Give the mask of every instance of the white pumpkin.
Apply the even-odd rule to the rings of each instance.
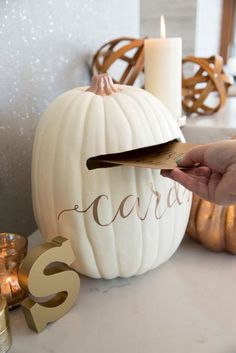
[[[158,99],[142,89],[128,86],[114,86],[108,75],[100,75],[95,78],[89,91],[84,87],[73,89],[56,98],[43,115],[37,129],[33,148],[32,171],[32,186],[34,213],[39,229],[46,240],[59,235],[67,237],[71,240],[77,259],[73,267],[81,273],[94,278],[104,278],[127,277],[141,274],[156,267],[168,259],[176,250],[185,232],[191,204],[191,195],[186,189],[170,180],[161,176],[159,170],[146,169],[123,166],[89,171],[86,166],[87,159],[96,155],[120,152],[162,143],[178,137],[183,142],[183,137],[179,128],[167,110]]]

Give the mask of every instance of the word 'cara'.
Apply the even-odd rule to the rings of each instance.
[[[66,213],[71,212],[76,212],[80,214],[84,214],[91,210],[92,210],[92,216],[94,220],[98,225],[103,227],[111,225],[119,216],[124,219],[129,217],[131,214],[135,213],[137,217],[140,221],[144,221],[149,213],[152,204],[154,199],[154,217],[158,220],[162,218],[168,209],[172,207],[176,204],[181,205],[184,201],[185,198],[187,202],[189,202],[191,193],[186,189],[180,186],[178,183],[174,182],[173,186],[169,189],[164,206],[161,207],[161,200],[162,198],[161,193],[155,190],[152,183],[150,183],[150,194],[149,198],[145,212],[141,216],[141,201],[140,197],[136,195],[130,194],[124,197],[121,201],[114,215],[110,221],[106,222],[102,221],[102,217],[99,213],[99,206],[101,206],[101,203],[105,201],[110,201],[110,197],[105,194],[98,195],[85,209],[79,209],[79,205],[77,203],[73,208],[67,209],[63,209],[58,215],[58,220],[60,220],[61,216]],[[127,207],[128,201],[129,203],[133,200],[132,204],[129,208]],[[128,210],[124,210],[128,208]]]

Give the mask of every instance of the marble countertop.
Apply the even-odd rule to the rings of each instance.
[[[91,279],[81,276],[81,290],[74,307],[61,319],[51,324],[39,335],[28,328],[20,308],[10,312],[10,316],[13,338],[13,345],[8,353],[63,353],[67,352],[100,353],[190,353],[236,353],[236,308],[235,304],[236,292],[236,257],[225,253],[213,253],[186,237],[178,250],[171,259],[156,269],[140,276],[126,279],[102,280]],[[41,235],[37,232],[30,237],[30,245],[41,242]]]
[[[225,105],[216,114],[205,116],[195,116],[187,117],[186,121],[186,125],[181,128],[183,133],[185,137],[188,142],[197,143],[207,143],[213,141],[232,138],[236,133],[236,97],[229,97],[227,100]]]

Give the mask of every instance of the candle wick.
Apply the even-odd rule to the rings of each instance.
[[[160,36],[161,38],[165,38],[166,36],[166,29],[164,16],[162,15],[160,19]]]

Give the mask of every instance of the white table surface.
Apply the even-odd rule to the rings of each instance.
[[[236,97],[229,97],[226,102],[225,106],[220,109],[220,111],[215,114],[207,116],[196,116],[187,117],[185,126],[181,128],[183,133],[185,137],[188,142],[197,143],[207,143],[213,141],[232,138],[236,133]]]
[[[103,280],[91,279],[81,276],[81,290],[74,307],[61,319],[51,324],[39,335],[28,328],[20,308],[10,312],[10,317],[13,336],[13,345],[8,353],[67,353],[71,352],[92,353],[208,353],[236,353],[236,257],[225,253],[218,254],[210,252],[200,245],[186,238],[172,258],[158,268],[140,276],[127,279]],[[40,233],[36,232],[30,239],[31,245],[41,241]]]
[[[68,353],[72,352],[91,353],[236,353],[236,257],[225,253],[218,254],[210,252],[200,245],[186,238],[172,258],[166,263],[142,276],[127,279],[103,280],[91,279],[81,276],[81,289],[77,300],[71,311],[58,321],[49,325],[42,333],[37,334],[28,328],[20,308],[10,313],[11,324],[13,336],[13,345],[8,353]],[[229,98],[225,107],[217,114],[207,117],[192,117],[187,119],[187,123],[182,129],[187,141],[195,143],[203,143],[220,139],[229,138],[236,134],[236,98]],[[41,243],[41,235],[37,232],[30,237],[30,245]]]

